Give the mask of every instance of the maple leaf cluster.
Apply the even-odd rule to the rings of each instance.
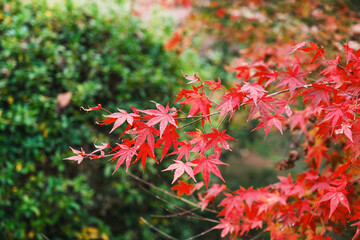
[[[272,239],[296,239],[301,236],[311,239],[332,239],[326,235],[330,232],[343,233],[341,226],[345,226],[349,223],[357,228],[353,240],[360,234],[360,203],[357,197],[359,189],[356,183],[360,172],[360,119],[359,115],[360,75],[360,50],[355,51],[346,44],[343,45],[344,52],[333,59],[326,59],[325,50],[312,42],[300,42],[288,52],[295,59],[287,67],[279,70],[274,68],[270,62],[260,60],[234,67],[239,83],[228,89],[221,84],[221,80],[201,80],[197,75],[191,76],[183,74],[191,88],[179,91],[172,107],[154,102],[156,108],[143,110],[132,107],[132,113],[121,109],[112,113],[98,105],[85,111],[101,109],[108,112],[104,120],[97,122],[102,125],[112,125],[111,133],[120,132],[120,138],[112,147],[110,143],[95,146],[96,150],[88,154],[81,150],[71,149],[75,155],[66,159],[80,163],[85,159],[107,158],[115,163],[114,173],[125,163],[126,170],[140,160],[144,171],[147,159],[151,157],[157,164],[165,159],[173,159],[163,171],[174,171],[173,184],[179,179],[187,179],[194,183],[188,183],[181,180],[173,188],[179,196],[200,192],[203,182],[207,188],[204,194],[198,194],[199,200],[198,206],[203,210],[208,209],[209,203],[219,199],[219,223],[212,229],[221,229],[221,236],[244,236],[255,230],[269,231]],[[224,185],[215,184],[209,187],[211,173],[224,182],[219,166],[228,164],[222,161],[223,150],[231,151],[229,141],[236,141],[222,128],[223,121],[230,121],[236,112],[241,110],[249,112],[248,121],[255,119],[260,122],[254,130],[264,129],[266,135],[274,128],[282,134],[284,130],[304,136],[302,160],[307,163],[308,170],[295,177],[279,177],[279,182],[259,189],[241,187],[233,192]],[[202,129],[186,132],[183,129],[197,122],[201,122]],[[292,151],[288,161],[299,161],[299,153]],[[314,74],[309,71],[315,62],[320,69],[319,74]]]
[[[248,93],[247,100],[238,102],[233,105],[237,107],[247,104],[251,105],[249,119],[255,115],[262,122],[254,129],[265,128],[265,136],[273,125],[282,133],[282,127],[286,124],[293,133],[298,132],[305,136],[304,149],[304,161],[308,163],[309,170],[298,175],[295,181],[290,177],[279,177],[279,182],[265,188],[255,189],[251,187],[247,189],[241,188],[230,193],[224,192],[222,200],[219,205],[223,210],[219,213],[221,223],[213,228],[222,229],[221,236],[232,235],[233,237],[247,235],[251,230],[262,229],[270,232],[271,239],[297,239],[301,237],[308,239],[332,239],[326,234],[333,232],[343,235],[345,227],[348,223],[357,227],[353,240],[360,235],[358,197],[358,188],[356,184],[359,178],[359,128],[360,124],[358,103],[359,91],[360,50],[354,51],[347,44],[343,45],[344,51],[343,55],[330,60],[325,60],[325,52],[321,50],[321,55],[315,44],[303,42],[293,47],[289,54],[300,51],[313,53],[310,62],[305,56],[302,62],[298,59],[285,71],[279,71],[267,69],[266,63],[259,61],[246,66],[250,75],[242,74],[244,67],[234,69],[241,73],[237,75],[245,82],[240,89],[251,84],[259,90],[256,98]],[[316,61],[320,62],[323,69],[316,78],[307,78],[312,73],[299,70],[303,63],[310,64]],[[262,92],[260,86],[268,86],[276,91],[270,94]],[[297,153],[292,152],[288,161],[297,161],[299,157]],[[265,98],[269,99],[259,106],[259,102]],[[297,101],[301,101],[306,107],[300,107]],[[209,203],[205,199],[205,207]]]

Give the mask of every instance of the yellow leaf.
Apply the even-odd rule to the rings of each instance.
[[[11,96],[9,96],[7,100],[9,104],[13,104],[14,100],[15,99]]]
[[[35,232],[31,231],[28,233],[28,237],[31,238],[33,238],[35,234],[33,233]]]
[[[17,163],[16,166],[16,170],[19,171],[22,169],[22,164],[21,163]]]

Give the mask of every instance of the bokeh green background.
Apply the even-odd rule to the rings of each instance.
[[[113,164],[102,161],[87,162],[80,165],[63,159],[72,155],[68,146],[89,150],[93,148],[93,144],[108,140],[108,128],[95,125],[95,121],[101,119],[101,112],[80,112],[80,107],[95,106],[99,103],[114,112],[117,107],[128,110],[131,105],[144,109],[152,104],[150,99],[166,104],[171,100],[175,91],[185,84],[181,76],[181,70],[187,72],[202,68],[204,77],[209,77],[217,71],[192,51],[188,51],[179,56],[163,49],[164,39],[170,37],[173,26],[172,21],[161,16],[152,19],[153,23],[146,26],[131,13],[128,1],[105,1],[99,4],[94,1],[87,1],[81,4],[80,1],[4,0],[0,2],[0,211],[0,239],[42,239],[46,237],[50,239],[154,239],[149,229],[139,223],[139,217],[164,212],[154,196],[147,194],[121,170],[112,176]],[[180,231],[175,227],[169,227],[169,221],[165,219],[153,223],[160,228],[177,236],[191,236],[193,229]],[[154,176],[160,171],[149,161],[144,179],[154,178],[160,187],[163,182]],[[72,93],[70,104],[60,107],[57,95],[63,93]],[[176,218],[172,224],[181,223]]]
[[[176,208],[158,198],[167,198],[159,192],[152,193],[140,187],[139,183],[130,179],[122,169],[112,176],[114,165],[106,161],[87,161],[79,165],[63,159],[72,155],[69,146],[79,149],[82,145],[86,151],[93,149],[93,144],[116,140],[116,136],[111,139],[108,134],[110,128],[93,124],[101,118],[102,112],[80,112],[80,107],[95,106],[99,103],[112,112],[118,108],[129,110],[131,105],[143,110],[153,105],[149,99],[162,103],[173,102],[175,93],[186,85],[180,70],[188,74],[197,73],[203,79],[215,79],[220,75],[224,82],[231,79],[222,67],[233,55],[226,44],[207,54],[199,55],[197,50],[201,45],[201,40],[194,37],[192,45],[180,55],[165,51],[163,47],[165,40],[171,38],[175,22],[159,13],[144,23],[131,12],[131,1],[111,0],[104,1],[48,0],[1,0],[0,5],[0,227],[0,239],[162,239],[159,235],[138,219],[143,216],[162,231],[181,239],[188,238],[211,227],[215,224],[180,218],[151,218],[152,215],[163,215]],[[273,169],[259,166],[250,170],[241,161],[234,172],[229,172],[229,185],[235,188],[240,184],[247,186],[253,185],[258,186],[273,181],[276,177]],[[279,139],[271,139],[265,144],[253,144],[258,137],[249,131],[256,126],[255,122],[247,126],[234,129],[231,134],[241,140],[237,147],[263,151],[263,155],[277,155],[271,143]],[[143,176],[141,166],[131,168],[132,172],[165,189],[169,189],[172,173],[159,174],[166,164],[159,169],[150,158]],[[63,107],[58,103],[63,93],[71,93],[71,101]],[[216,239],[220,235],[216,232],[206,236],[205,239]],[[241,155],[235,150],[235,163]],[[182,206],[180,202],[170,199],[171,203]]]

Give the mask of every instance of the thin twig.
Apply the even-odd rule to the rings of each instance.
[[[179,216],[183,216],[184,215],[192,212],[193,211],[199,209],[197,208],[193,208],[193,209],[182,211],[184,212],[176,212],[172,214],[164,215],[151,215],[151,217],[158,218],[171,218]]]
[[[206,115],[194,116],[178,117],[173,119],[187,119],[194,118],[198,118],[200,119],[205,118],[216,115],[220,113],[220,111],[212,113]]]
[[[42,233],[41,232],[42,237],[46,240],[51,240],[47,237]]]
[[[261,232],[257,235],[253,237],[250,239],[248,240],[255,240],[261,236],[264,232],[263,230],[262,232]]]
[[[179,206],[168,201],[155,194],[147,189],[143,188],[145,187],[139,186],[145,191],[146,191],[156,197],[156,198],[181,210],[187,212],[192,215],[198,217],[187,216],[181,215],[177,215],[179,216],[190,219],[195,220],[206,221],[216,223],[220,223],[220,221],[208,218],[206,218],[184,209],[185,208],[179,207]],[[162,207],[167,211],[173,213],[174,215],[179,213],[177,213],[165,207],[160,205]],[[151,217],[156,217],[163,218],[169,216],[167,215],[163,215],[157,216],[151,215]],[[196,210],[197,208],[193,209]],[[174,217],[176,217],[175,215]]]
[[[183,212],[176,212],[169,210],[171,209],[163,208],[169,212],[173,213],[174,214],[164,215],[151,215],[151,217],[156,218],[169,218],[178,217],[178,216],[194,220],[211,222],[214,223],[219,223],[221,222],[217,220],[204,217],[203,217],[192,212],[194,210],[186,210]],[[186,215],[184,214],[190,214],[194,216],[192,216]],[[195,210],[199,209],[197,208],[193,209]],[[175,206],[179,208],[181,207]]]
[[[195,239],[196,238],[204,235],[213,230],[215,229],[213,228],[211,228],[201,233],[186,239],[187,240]]]
[[[100,108],[103,110],[111,114],[113,113],[104,108]]]
[[[345,71],[350,74],[358,78],[358,77],[355,73],[351,72],[339,63],[338,62],[337,67],[338,67],[342,69],[344,71]],[[349,76],[346,74],[346,76],[347,76],[349,80],[351,80]]]
[[[193,160],[194,160],[195,157],[198,153],[199,155],[200,150],[199,150],[191,157],[190,162]]]
[[[360,177],[354,181],[345,188],[346,189],[347,189],[351,186],[358,182],[360,179]]]
[[[191,219],[205,221],[217,223],[221,223],[218,220],[207,218],[199,215],[193,212],[194,211],[199,208],[197,207],[192,210],[187,210],[175,204],[164,199],[145,188],[141,186],[140,186],[143,190],[148,192],[151,194],[156,198],[168,204],[173,206],[178,209],[182,211],[187,212],[196,217],[187,216],[183,216],[183,217]],[[165,208],[168,211],[174,214],[179,214],[175,212]],[[161,216],[156,216],[152,215],[152,217],[159,217]],[[162,215],[161,218],[166,217]]]
[[[220,123],[218,124],[217,129],[218,131],[220,127],[223,123],[229,113],[229,111],[222,119]]]
[[[354,119],[352,120],[355,120],[356,119],[357,109],[358,100],[359,94],[356,96],[356,100],[354,112]]]
[[[192,206],[201,208],[200,207],[199,205],[193,202],[181,197],[174,194],[156,186],[155,185],[140,178],[133,174],[129,173],[130,176],[136,180],[153,188],[164,193],[166,193],[165,194],[180,200]],[[206,208],[205,209],[206,211],[214,213],[218,213],[219,212]]]
[[[186,127],[187,126],[188,126],[201,120],[203,118],[198,118],[200,119],[197,119],[180,127],[176,129],[179,130]]]
[[[187,115],[184,117],[177,117],[173,119],[185,119],[196,118],[200,118],[203,116],[199,115],[201,116],[187,116]]]
[[[162,235],[168,238],[168,239],[177,240],[177,238],[175,238],[169,235],[157,228],[153,225],[148,222],[147,220],[142,217],[140,217],[140,221],[147,225],[152,229],[156,231]]]
[[[183,111],[182,110],[178,110],[178,112],[180,112],[186,116],[184,117],[178,117],[174,119],[185,119],[189,118],[187,114]]]
[[[140,185],[139,187],[150,194],[154,196],[155,198],[164,202],[182,211],[189,211],[185,209],[163,198],[162,198],[149,190],[144,187]],[[165,209],[168,211],[172,213],[176,213],[175,212],[168,209]],[[199,208],[194,208],[197,209]],[[155,217],[154,215],[153,217]]]

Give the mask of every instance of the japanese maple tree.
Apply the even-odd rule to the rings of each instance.
[[[211,230],[219,229],[221,237],[247,236],[255,230],[269,232],[271,239],[330,239],[335,233],[356,239],[360,234],[360,188],[357,183],[360,178],[360,102],[360,50],[351,48],[346,42],[335,54],[333,46],[329,47],[331,53],[327,54],[326,47],[314,41],[306,41],[296,32],[290,32],[300,42],[292,43],[279,41],[271,47],[254,45],[242,52],[243,56],[234,60],[227,68],[236,73],[236,82],[229,89],[220,80],[203,80],[197,74],[193,76],[183,73],[189,87],[180,91],[173,103],[155,103],[154,109],[139,109],[132,107],[132,113],[121,109],[113,113],[99,105],[84,111],[103,110],[106,114],[99,124],[112,126],[110,133],[119,135],[118,142],[95,145],[95,150],[89,153],[71,148],[75,155],[66,159],[80,163],[87,159],[107,158],[114,163],[114,174],[124,167],[126,171],[141,159],[143,172],[149,157],[158,163],[163,161],[167,167],[158,171],[172,171],[174,175],[171,188],[177,195],[168,192],[172,197],[180,198],[197,209],[216,213],[217,218]],[[252,131],[264,130],[265,138],[272,129],[283,135],[284,130],[302,137],[302,154],[292,148],[287,159],[278,163],[277,170],[293,168],[296,161],[304,161],[308,168],[296,176],[278,176],[279,181],[261,188],[250,188],[228,189],[219,167],[228,165],[222,157],[225,151],[231,151],[229,142],[238,140],[229,135],[225,126],[239,110],[248,113],[248,121],[257,121],[258,125]],[[244,8],[236,5],[232,10],[230,5],[214,2],[209,7],[217,18],[229,17],[232,21],[246,16],[233,10]],[[181,49],[182,36],[178,30],[165,46],[166,50]],[[327,23],[336,20],[321,12],[311,12],[321,20],[320,32]],[[222,31],[225,37],[242,37],[229,34],[235,23],[230,22]],[[246,32],[245,37],[258,36],[266,27]],[[194,1],[175,1],[187,7],[192,5]],[[321,5],[305,0],[303,2],[317,9]],[[222,184],[211,184],[210,178],[218,178]],[[213,22],[202,19],[206,27],[213,27]],[[197,201],[186,199],[185,195],[192,195]],[[248,1],[260,6],[264,1]],[[346,31],[348,27],[342,26],[338,31]],[[194,127],[197,122],[201,123],[198,129]],[[260,21],[261,17],[257,16],[253,21]],[[273,18],[268,18],[275,22],[277,15]]]
[[[351,49],[348,45],[344,45],[344,52],[339,54],[335,59],[325,59],[325,53],[319,54],[313,43],[304,43],[297,45],[290,53],[295,55],[299,52],[310,52],[296,56],[286,69],[274,69],[263,61],[261,70],[256,65],[250,68],[251,76],[243,78],[243,82],[228,90],[220,81],[203,81],[197,76],[191,77],[184,74],[191,87],[180,91],[174,104],[164,103],[155,103],[155,108],[143,110],[133,108],[131,114],[121,109],[116,112],[106,114],[100,124],[109,124],[113,126],[110,133],[114,134],[119,127],[119,140],[115,143],[103,143],[90,153],[80,150],[71,149],[75,155],[67,159],[80,163],[87,159],[107,158],[115,163],[114,173],[124,165],[126,170],[140,159],[144,170],[148,156],[157,162],[170,155],[173,160],[164,171],[174,171],[173,183],[179,179],[188,179],[187,183],[181,180],[172,189],[177,190],[179,195],[201,192],[201,187],[194,188],[198,182],[205,182],[205,194],[199,194],[198,207],[205,210],[215,198],[222,199],[219,204],[219,223],[214,225],[213,229],[221,229],[221,236],[244,236],[254,229],[269,231],[272,239],[296,239],[301,236],[308,239],[331,239],[326,234],[330,232],[342,233],[348,223],[354,230],[354,239],[360,234],[359,219],[360,209],[358,180],[360,175],[360,119],[359,115],[360,71],[360,50]],[[278,182],[260,189],[249,188],[227,189],[226,185],[208,185],[211,174],[225,182],[218,165],[228,165],[221,160],[223,151],[230,151],[229,142],[237,140],[227,134],[223,126],[224,121],[229,121],[237,111],[247,111],[245,106],[249,106],[249,121],[257,118],[260,124],[253,130],[264,129],[266,136],[271,129],[276,129],[282,134],[285,125],[289,126],[293,133],[298,132],[304,135],[304,151],[302,159],[308,164],[308,170],[296,176],[280,177]],[[300,157],[296,151],[291,152],[287,161],[282,163],[281,169],[291,168]],[[306,71],[306,66],[311,65],[316,54],[315,62],[319,62],[320,74],[315,76]],[[184,128],[190,128],[196,122],[202,122],[202,128],[186,133]],[[88,111],[100,109],[107,110],[98,105],[98,107],[84,109]],[[217,127],[207,128],[215,122]]]

